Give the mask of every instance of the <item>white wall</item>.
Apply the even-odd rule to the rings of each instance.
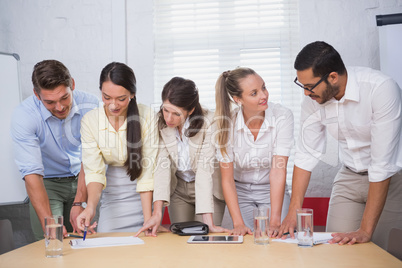
[[[64,63],[70,71],[76,82],[76,88],[98,94],[98,80],[101,69],[112,60],[113,50],[112,43],[112,0],[81,0],[65,1],[37,0],[33,1],[17,0],[0,0],[0,51],[20,54],[20,78],[23,99],[32,94],[31,76],[34,64],[45,59],[57,59]]]
[[[76,81],[77,88],[95,93],[99,96],[98,81],[101,69],[108,63],[114,60],[125,62],[134,69],[138,83],[138,98],[140,102],[150,105],[153,101],[153,68],[152,1],[128,0],[39,0],[32,1],[20,0],[0,0],[0,51],[18,53],[21,58],[21,85],[24,98],[31,95],[32,87],[30,78],[33,66],[37,62],[45,59],[54,58],[63,62],[70,70]],[[312,41],[322,40],[331,44],[339,51],[347,65],[360,65],[380,69],[378,29],[376,25],[375,15],[397,13],[402,12],[402,0],[300,0],[300,48]],[[308,194],[312,196],[329,196],[333,177],[337,169],[337,153],[336,144],[330,143],[326,163],[322,163],[314,171]],[[1,93],[7,91],[0,86]]]
[[[376,15],[381,15],[398,13],[402,13],[402,0],[303,0],[299,0],[300,22],[300,41],[301,47],[308,43],[318,40],[326,41],[335,47],[341,55],[346,65],[355,65],[366,66],[377,69],[380,69],[378,28],[376,25]]]
[[[128,45],[127,54],[127,64],[132,67],[136,75],[137,81],[137,98],[139,102],[149,105],[153,103],[154,93],[153,95],[154,83],[153,78],[154,74],[153,67],[154,63],[154,59],[153,55],[154,51],[153,26],[153,1],[127,0],[127,41]]]
[[[152,1],[128,0],[37,0],[33,1],[17,0],[0,0],[0,51],[19,54],[21,58],[20,67],[22,96],[26,98],[32,94],[31,74],[34,64],[42,60],[54,58],[64,63],[70,71],[76,82],[76,89],[88,91],[100,96],[98,82],[101,69],[111,61],[118,61],[126,63],[134,69],[138,84],[138,99],[145,104],[151,104],[153,100],[153,51],[152,22]],[[125,19],[128,12],[129,17]]]

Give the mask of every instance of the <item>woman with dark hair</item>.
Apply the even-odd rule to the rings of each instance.
[[[211,232],[223,232],[228,231],[214,224],[220,225],[223,214],[224,204],[220,186],[220,174],[215,158],[215,148],[212,142],[213,114],[201,108],[198,91],[193,81],[179,77],[173,77],[164,87],[162,93],[162,103],[158,119],[160,142],[157,167],[154,176],[155,180],[154,199],[154,210],[151,218],[137,234],[145,230],[152,230],[152,234],[155,235],[162,218],[162,207],[170,204],[169,212],[171,223],[197,220],[207,223]]]
[[[153,114],[149,108],[136,102],[136,80],[133,70],[125,64],[114,62],[105,66],[100,75],[100,88],[104,105],[87,113],[83,118],[81,123],[82,159],[88,192],[88,199],[87,206],[77,219],[77,225],[82,229],[89,226],[95,214],[97,205],[100,199],[100,214],[97,232],[133,232],[141,228],[143,222],[151,217],[152,210],[153,168],[157,153],[157,148],[153,144],[158,144],[157,125]]]

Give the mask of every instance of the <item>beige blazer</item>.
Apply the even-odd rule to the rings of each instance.
[[[216,124],[213,123],[213,113],[209,112],[205,117],[205,121],[203,126],[197,134],[189,139],[189,152],[191,165],[195,175],[195,199],[196,214],[205,213],[214,213],[214,207],[213,196],[222,200],[224,199],[222,191],[220,170],[215,155],[216,150],[212,139]],[[157,165],[154,175],[154,189],[153,198],[154,202],[158,200],[163,200],[166,207],[170,202],[170,197],[174,192],[177,185],[177,178],[175,174],[177,169],[178,155],[178,149],[176,137],[176,130],[172,128],[167,127],[160,130],[159,151],[157,159]]]

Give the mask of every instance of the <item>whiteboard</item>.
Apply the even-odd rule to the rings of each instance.
[[[26,199],[27,195],[25,188],[25,184],[14,161],[14,154],[10,132],[11,115],[21,101],[21,95],[19,83],[19,56],[16,54],[0,53],[0,92],[3,99],[0,105],[0,110],[1,114],[0,119],[0,147],[2,151],[0,154],[1,172],[0,181],[0,205],[8,204],[21,203]]]
[[[380,68],[382,72],[391,77],[397,82],[400,88],[402,88],[402,73],[401,69],[402,57],[402,24],[395,24],[391,25],[379,26],[380,59]]]

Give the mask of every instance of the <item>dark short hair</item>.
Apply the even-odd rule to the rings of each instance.
[[[37,63],[34,67],[32,75],[32,81],[34,89],[37,93],[40,93],[41,89],[52,90],[61,85],[72,88],[73,83],[72,78],[69,71],[64,64],[56,60],[44,60]]]
[[[322,41],[316,41],[305,46],[298,54],[295,60],[294,67],[296,70],[301,71],[311,68],[315,77],[321,77],[332,72],[336,72],[341,75],[345,73],[346,69],[341,57],[339,53],[330,45]]]

